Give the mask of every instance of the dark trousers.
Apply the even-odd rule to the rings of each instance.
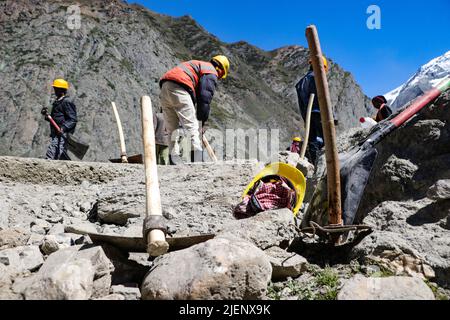
[[[46,159],[53,160],[70,160],[70,159],[67,154],[67,141],[66,136],[63,135],[57,136],[58,135],[51,137],[50,145],[48,147],[46,154]]]
[[[321,122],[321,118],[320,113],[314,111],[311,115],[310,130],[309,135],[307,156],[312,164],[316,166],[317,159],[320,152],[324,145],[323,131]]]

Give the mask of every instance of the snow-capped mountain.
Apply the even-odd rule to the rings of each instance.
[[[445,78],[450,76],[450,50],[443,55],[432,60],[423,66],[405,83],[399,87],[385,95],[389,105],[394,109],[398,108],[419,96],[436,85]]]

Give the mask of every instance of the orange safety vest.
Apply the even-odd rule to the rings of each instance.
[[[206,74],[215,74],[218,78],[218,73],[215,68],[210,62],[206,62],[197,60],[191,60],[186,62],[182,62],[181,64],[165,73],[161,79],[162,80],[167,80],[174,81],[178,83],[182,84],[192,89],[193,94],[196,95],[196,89],[198,85],[200,77]]]

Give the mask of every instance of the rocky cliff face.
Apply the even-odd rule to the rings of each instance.
[[[120,1],[79,1],[81,12],[80,29],[68,29],[67,22],[73,12],[68,12],[69,1],[9,1],[0,1],[0,75],[2,85],[0,89],[0,154],[6,155],[42,157],[45,153],[49,129],[39,112],[42,106],[49,106],[51,99],[51,81],[57,77],[65,77],[72,85],[69,93],[75,99],[79,115],[77,136],[91,145],[85,159],[103,161],[119,155],[115,122],[109,101],[116,101],[121,115],[127,142],[127,148],[130,154],[141,152],[139,98],[145,94],[151,95],[155,110],[160,106],[158,80],[165,71],[185,59],[208,59],[213,54],[223,53],[230,57],[232,63],[231,76],[220,84],[213,103],[209,126],[215,128],[267,128],[280,129],[282,143],[287,143],[289,138],[304,127],[298,112],[294,85],[307,69],[308,52],[305,48],[293,46],[266,52],[244,42],[226,44],[210,34],[189,17],[173,18],[157,14],[139,6],[126,4]],[[367,99],[350,74],[331,61],[330,87],[333,104],[341,121],[339,131],[357,125],[358,116],[367,114]]]

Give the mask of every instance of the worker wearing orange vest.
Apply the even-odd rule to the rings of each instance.
[[[219,55],[212,58],[210,62],[195,60],[184,62],[164,74],[160,81],[161,92],[160,97],[167,130],[171,138],[172,134],[181,124],[184,130],[190,135],[193,149],[191,153],[191,161],[201,161],[202,157],[202,149],[199,134],[199,128],[198,121],[202,121],[202,125],[206,122],[209,116],[210,106],[216,87],[218,79],[224,79],[227,77],[230,65],[228,60],[224,55]],[[175,142],[170,138],[169,150],[169,159],[171,164],[175,164],[172,158],[172,152]],[[197,109],[194,108],[196,103]]]

